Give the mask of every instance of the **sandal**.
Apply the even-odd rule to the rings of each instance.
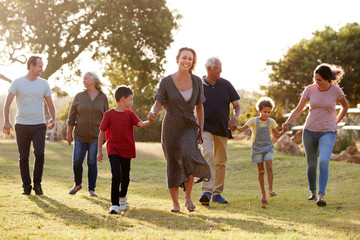
[[[277,195],[274,191],[270,191],[272,192],[269,192],[269,196],[272,197],[277,196]]]
[[[189,212],[191,212],[196,211],[196,207],[191,200],[186,200],[185,205],[187,208]]]
[[[262,196],[261,199],[261,203],[264,204],[268,204],[268,202],[267,198]]]
[[[172,207],[171,212],[178,213],[180,212],[180,206],[178,205],[173,205],[173,209]]]

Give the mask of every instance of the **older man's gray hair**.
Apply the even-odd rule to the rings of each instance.
[[[206,69],[209,67],[213,68],[216,62],[219,62],[221,65],[221,62],[219,58],[220,57],[211,57],[208,59],[207,60],[205,64]]]

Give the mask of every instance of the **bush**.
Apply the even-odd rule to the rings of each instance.
[[[339,129],[338,134],[336,137],[335,143],[333,151],[335,153],[339,153],[344,150],[349,146],[351,146],[355,144],[353,140],[353,136],[352,131],[346,131],[340,130]]]

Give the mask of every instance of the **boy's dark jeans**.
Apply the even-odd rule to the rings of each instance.
[[[28,125],[20,124],[16,124],[15,127],[19,155],[19,160],[20,172],[23,184],[23,188],[24,187],[31,184],[31,180],[29,166],[29,159],[31,141],[33,144],[35,158],[33,174],[33,178],[34,185],[41,184],[43,171],[44,161],[45,140],[46,128],[46,124]]]

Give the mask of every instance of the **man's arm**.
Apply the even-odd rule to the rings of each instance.
[[[50,115],[52,119],[49,120],[48,130],[49,129],[51,129],[55,127],[55,109],[52,99],[51,95],[47,96],[46,95],[45,99]]]
[[[240,105],[238,100],[232,102],[233,108],[235,112],[231,120],[229,121],[228,128],[232,130],[235,130],[237,126],[237,118],[239,117],[240,113]]]
[[[9,117],[10,110],[10,106],[15,96],[16,95],[10,92],[9,92],[4,105],[4,120],[3,133],[6,133],[4,134],[8,135],[10,134],[10,130],[13,130],[13,128],[10,122]]]

